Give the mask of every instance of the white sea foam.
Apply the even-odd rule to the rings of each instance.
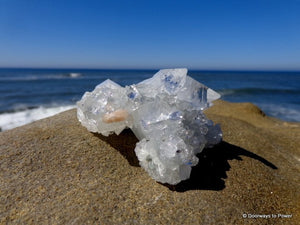
[[[279,118],[283,120],[290,121],[299,122],[300,120],[300,107],[294,107],[296,106],[291,107],[283,105],[269,104],[257,104],[266,114],[270,116]]]
[[[41,80],[52,80],[74,78],[81,78],[82,76],[82,74],[80,73],[67,73],[63,74],[55,74],[41,75],[37,75],[19,76],[10,76],[0,77],[0,81],[24,81]]]
[[[235,90],[231,89],[226,89],[222,90],[218,90],[218,92],[221,96],[232,95],[235,93]]]
[[[23,111],[8,113],[6,113],[0,114],[0,127],[2,131],[8,130],[17,127],[42,119],[48,117],[52,116],[59,113],[70,109],[75,108],[75,106],[73,105],[69,105],[65,106],[58,106],[49,108],[41,107],[33,109],[30,109]]]

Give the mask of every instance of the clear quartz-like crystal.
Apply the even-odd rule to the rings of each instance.
[[[110,80],[107,80],[100,84],[91,92],[86,92],[83,96],[81,100],[77,102],[77,116],[82,125],[92,132],[97,132],[107,136],[112,133],[119,134],[124,128],[130,128],[140,141],[136,145],[135,151],[140,164],[154,180],[163,183],[176,184],[190,177],[191,167],[197,165],[198,161],[196,154],[200,153],[205,147],[211,147],[221,141],[222,137],[221,129],[219,125],[214,125],[212,121],[206,118],[202,111],[210,106],[212,101],[217,99],[221,96],[211,89],[193,79],[187,75],[187,69],[165,69],[160,71],[151,78],[124,88]]]

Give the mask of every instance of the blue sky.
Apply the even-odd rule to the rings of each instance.
[[[0,67],[43,67],[110,68],[150,68],[187,67],[191,69],[243,69],[284,70],[300,70],[300,0],[241,0],[235,1],[229,0],[167,1],[159,0],[144,1],[118,0],[105,1],[87,0],[78,1],[58,0],[0,0]]]

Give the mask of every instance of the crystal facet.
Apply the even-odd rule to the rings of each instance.
[[[100,84],[91,92],[86,92],[83,96],[81,100],[77,102],[77,116],[82,125],[92,132],[97,132],[107,136],[112,133],[119,134],[124,128],[130,128],[140,141],[136,145],[135,152],[139,161],[141,166],[145,169],[152,178],[159,182],[172,184],[176,184],[190,177],[191,167],[197,165],[198,161],[196,154],[200,153],[205,147],[211,147],[220,142],[222,138],[222,134],[220,126],[215,124],[204,115],[203,110],[211,106],[211,102],[219,98],[219,94],[202,84],[187,75],[187,69],[165,69],[159,71],[151,78],[130,86],[122,87],[111,80],[107,80]]]

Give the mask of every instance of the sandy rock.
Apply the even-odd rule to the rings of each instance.
[[[137,140],[129,129],[118,136],[114,135],[106,137],[88,132],[76,119],[76,111],[72,110],[8,131],[0,132],[0,224],[7,224],[296,224],[300,219],[300,182],[300,158],[299,143],[300,124],[283,122],[266,116],[255,106],[249,103],[239,104],[217,101],[214,107],[207,110],[208,117],[221,124],[224,135],[224,141],[214,148],[205,150],[199,157],[199,164],[193,169],[191,178],[175,186],[164,185],[156,182],[139,166],[133,149]],[[243,218],[244,213],[248,217],[254,214],[275,216],[278,218]],[[292,215],[291,218],[282,218],[277,214]]]

